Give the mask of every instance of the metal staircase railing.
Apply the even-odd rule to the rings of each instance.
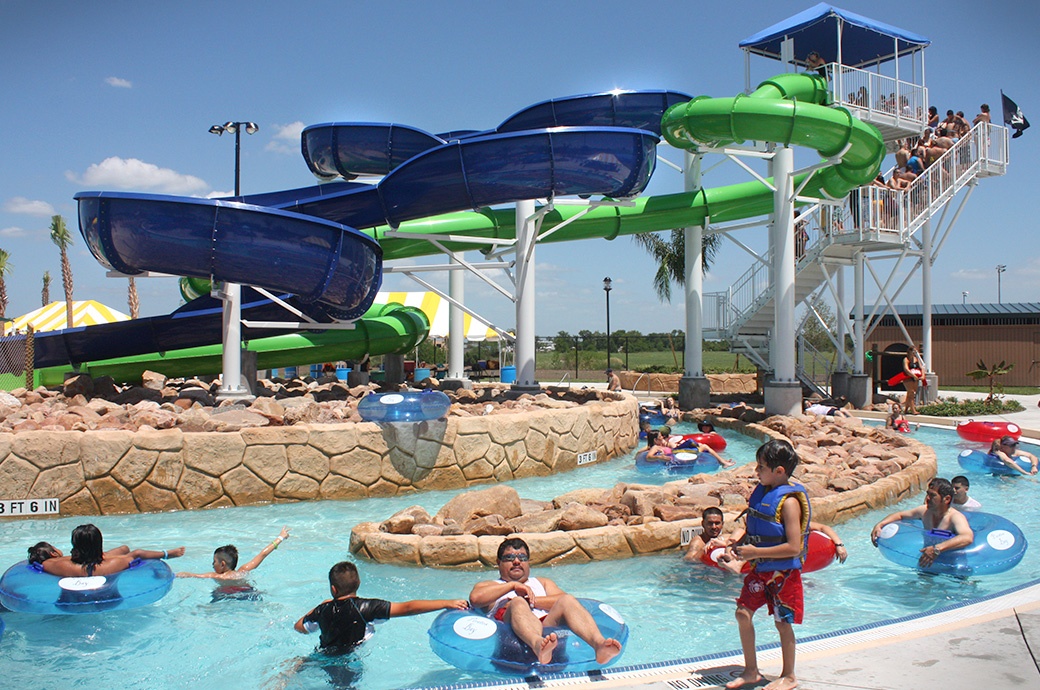
[[[1008,136],[1005,127],[981,122],[936,160],[903,191],[870,185],[854,190],[843,206],[811,214],[815,222],[801,225],[807,233],[806,238],[796,238],[796,275],[803,281],[812,277],[814,285],[798,285],[811,293],[823,282],[823,275],[811,275],[807,268],[816,266],[828,247],[836,242],[852,241],[867,247],[873,240],[879,248],[889,249],[895,244],[906,244],[917,230],[965,187],[979,177],[1005,174],[1008,161]],[[773,299],[775,288],[770,282],[769,266],[757,260],[726,292],[704,294],[704,329],[707,337],[725,338],[748,354],[760,346],[740,336],[740,329]],[[759,353],[757,359],[763,362],[766,358]]]

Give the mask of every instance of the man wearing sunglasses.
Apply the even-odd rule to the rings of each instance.
[[[559,588],[551,579],[530,577],[530,549],[521,538],[506,538],[499,547],[497,556],[500,579],[480,582],[472,590],[469,598],[472,606],[487,611],[489,615],[510,625],[517,637],[531,648],[541,665],[550,663],[558,641],[556,632],[544,633],[544,627],[567,627],[595,650],[597,663],[605,664],[621,652],[621,645],[616,639],[604,637],[591,615],[576,599]]]

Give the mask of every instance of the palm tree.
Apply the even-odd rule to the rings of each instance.
[[[8,303],[8,298],[6,286],[6,278],[13,266],[9,262],[10,255],[6,250],[0,249],[0,319],[5,316]]]
[[[50,289],[51,277],[48,270],[43,273],[43,286],[41,294],[42,306],[47,306],[50,302]]]
[[[139,314],[139,308],[140,306],[138,292],[136,286],[134,277],[128,277],[128,302],[131,319],[137,319]]]
[[[682,228],[671,229],[667,237],[657,233],[642,233],[633,236],[634,241],[651,255],[659,265],[653,281],[654,289],[660,300],[670,302],[672,282],[678,285],[685,285],[685,234]],[[703,235],[702,247],[703,251],[703,270],[706,274],[719,248],[721,239],[718,234]]]
[[[52,241],[60,250],[62,276],[66,305],[67,328],[71,328],[73,324],[73,279],[71,267],[68,259],[67,248],[72,244],[73,240],[61,215],[53,215],[50,230],[50,236]]]

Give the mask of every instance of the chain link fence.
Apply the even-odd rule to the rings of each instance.
[[[24,387],[32,390],[34,377],[33,365],[34,361],[34,331],[30,325],[25,331],[14,331],[0,339],[0,374],[6,374],[20,379],[24,373]]]

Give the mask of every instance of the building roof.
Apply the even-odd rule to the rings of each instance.
[[[904,55],[930,45],[930,40],[922,36],[848,11],[825,3],[820,3],[740,42],[739,47],[759,55],[780,60],[780,46],[785,38],[793,38],[797,49],[796,56],[801,61],[809,51],[816,50],[826,62],[837,62],[838,26],[842,26],[841,41],[841,63],[853,67],[858,67],[892,60],[896,54]]]
[[[971,316],[1040,316],[1040,303],[969,303],[965,304],[932,304],[932,316],[948,316],[952,315]],[[895,312],[901,316],[921,316],[923,312],[923,305],[917,304],[909,305],[894,305]]]

